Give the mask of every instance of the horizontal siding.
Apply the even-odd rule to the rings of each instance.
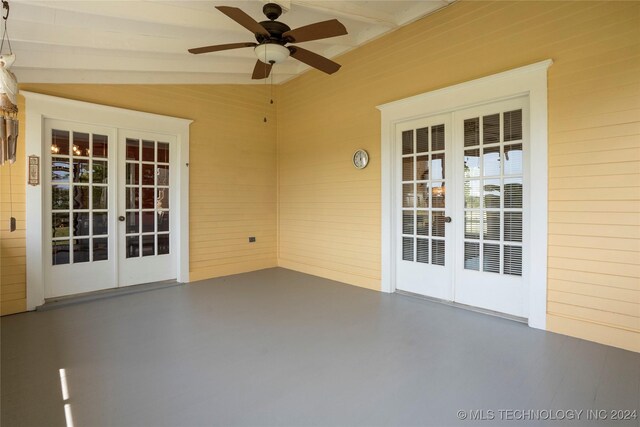
[[[296,269],[361,285],[363,276],[379,279],[380,249],[380,122],[377,105],[550,58],[555,61],[548,74],[549,140],[549,286],[548,302],[549,329],[630,349],[627,339],[639,333],[640,303],[640,77],[640,5],[636,2],[481,2],[462,1],[336,59],[344,67],[330,78],[314,70],[283,85],[283,100],[279,105],[278,153],[279,193],[279,263]],[[370,152],[371,165],[359,172],[350,165],[350,155],[360,147]]]
[[[26,309],[26,273],[25,216],[26,166],[24,147],[24,143],[19,143],[17,149],[17,161],[11,165],[7,164],[0,166],[0,315],[6,315],[21,312]],[[19,116],[20,124],[19,135],[24,135],[24,101],[19,98]],[[16,220],[16,231],[9,232],[9,222],[12,215]]]

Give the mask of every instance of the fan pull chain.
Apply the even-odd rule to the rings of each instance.
[[[267,56],[266,50],[265,48],[264,53],[265,58],[263,62],[264,64],[264,73],[265,77],[264,78],[265,92],[267,92],[266,87],[267,83],[267,79],[266,76],[268,64],[267,65],[267,60],[266,56]],[[267,123],[267,108],[265,105],[264,123]]]

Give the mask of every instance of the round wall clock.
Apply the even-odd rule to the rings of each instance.
[[[358,169],[362,169],[366,167],[369,161],[369,157],[367,152],[363,149],[358,149],[354,154],[352,160],[353,161],[353,165]]]

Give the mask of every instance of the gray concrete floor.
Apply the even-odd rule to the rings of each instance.
[[[640,410],[640,354],[534,329],[515,322],[407,296],[382,294],[282,269],[271,269],[191,284],[75,304],[48,311],[22,314],[1,318],[1,426],[65,426],[64,404],[68,402],[75,426],[354,426],[587,425],[640,426],[638,419],[624,422],[611,420],[587,421],[587,410]],[[524,414],[502,410],[541,410],[528,416],[548,418],[547,410],[584,411],[578,420],[533,422],[517,420]],[[458,420],[456,412],[474,410],[489,421]],[[69,399],[63,402],[59,371],[62,367],[66,371]],[[550,412],[558,418],[564,413]]]

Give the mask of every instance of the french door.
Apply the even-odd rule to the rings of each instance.
[[[522,317],[528,317],[528,288],[523,279],[523,270],[530,267],[522,262],[526,259],[527,213],[527,191],[528,99],[524,97],[485,105],[396,125],[396,157],[399,161],[396,178],[396,249],[396,288],[402,290]]]
[[[172,241],[172,202],[174,182],[172,171],[175,141],[172,137],[49,119],[45,121],[45,146],[49,148],[43,158],[43,179],[45,206],[43,210],[45,265],[45,297],[50,298],[161,280],[176,278],[176,264]]]

